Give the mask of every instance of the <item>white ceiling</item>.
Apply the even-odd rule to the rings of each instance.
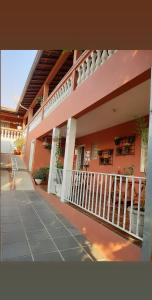
[[[124,123],[130,121],[139,117],[147,115],[149,113],[150,91],[150,80],[146,80],[141,84],[131,89],[117,97],[113,99],[93,110],[85,114],[78,119],[77,120],[77,137],[79,137],[95,132]],[[66,137],[66,125],[62,129],[62,135]]]

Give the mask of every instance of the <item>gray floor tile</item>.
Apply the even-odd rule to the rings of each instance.
[[[53,219],[49,222],[45,222],[45,225],[48,230],[48,231],[52,230],[52,227],[56,228],[60,228],[63,227],[63,223],[62,225],[61,222],[57,219]]]
[[[29,232],[27,234],[29,241],[33,240],[32,241],[36,240],[34,241],[40,240],[44,240],[49,238],[49,235],[45,229],[37,231],[33,231]]]
[[[64,237],[54,238],[54,240],[59,250],[64,250],[66,249],[78,247],[78,246],[77,242],[72,238],[74,237],[69,236],[68,237]]]
[[[52,253],[47,253],[39,255],[34,254],[36,255],[34,255],[34,259],[35,263],[37,261],[44,261],[42,262],[46,261],[49,262],[56,261],[54,262],[59,262],[63,261],[59,253],[60,252],[50,252]]]
[[[63,251],[61,251],[62,254],[66,262],[67,261],[75,261],[88,262],[92,262],[92,260],[89,256],[84,250],[80,248],[75,248],[77,249],[71,249]]]
[[[41,222],[40,221],[36,221],[34,222],[23,222],[25,229],[26,232],[32,231],[41,230],[44,228]]]
[[[2,250],[2,256],[3,260],[10,258],[14,258],[20,256],[24,256],[28,255],[28,256],[30,255],[30,251],[26,242],[17,242],[15,243],[14,243],[3,245]]]
[[[61,227],[57,228],[53,226],[52,227],[50,226],[48,230],[52,237],[55,238],[61,237],[70,236],[70,233],[65,229],[67,228]]]
[[[37,255],[45,253],[54,252],[52,251],[57,251],[57,250],[52,241],[50,240],[52,239],[41,240],[37,240],[33,239],[32,241],[32,238],[29,242],[30,244],[31,250],[32,248],[32,253]]]
[[[32,258],[33,257],[29,255],[27,256],[19,256],[11,258],[7,258],[4,260],[2,261],[16,262],[33,262]]]
[[[23,231],[18,231],[14,232],[7,232],[1,233],[2,243],[5,244],[11,244],[16,242],[25,241],[26,241],[26,239],[25,235]]]

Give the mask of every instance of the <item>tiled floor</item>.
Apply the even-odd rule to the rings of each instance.
[[[89,242],[81,235],[79,231],[75,228],[61,215],[35,191],[5,191],[1,193],[1,261],[44,261],[95,261],[89,250]]]

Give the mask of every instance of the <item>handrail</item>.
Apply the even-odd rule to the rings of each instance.
[[[95,51],[97,51],[99,55],[99,62],[101,59],[102,54],[98,52],[114,52],[117,50],[85,50],[75,63],[69,70],[66,74],[58,84],[48,97],[42,104],[41,106],[35,114],[31,120],[28,125],[30,125],[33,121],[38,115],[41,111],[43,115],[43,110],[50,100],[65,83],[68,78],[72,75],[74,71],[78,71],[81,64],[83,64],[83,68],[82,72],[84,73],[84,64],[86,63],[86,59],[88,59],[91,54],[92,56],[93,61],[95,59],[94,52]],[[95,71],[94,68],[91,71],[90,75]],[[110,55],[112,54],[107,54],[108,57],[112,56]],[[103,63],[106,59],[107,58],[103,58]],[[100,61],[99,64],[100,66]],[[79,85],[78,83],[77,86]]]
[[[90,54],[92,50],[86,50],[78,59],[76,62],[69,70],[58,84],[48,97],[42,104],[41,106],[35,114],[31,120],[28,124],[29,125],[35,118],[39,113],[45,106],[49,102],[50,98],[52,98],[57,91],[65,82],[69,77],[72,72],[77,69],[77,68],[83,60],[84,59]]]

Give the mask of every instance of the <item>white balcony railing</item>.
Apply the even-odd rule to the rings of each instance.
[[[78,76],[77,77],[77,86],[78,86],[94,73],[105,61],[111,57],[111,55],[117,50],[93,50],[89,56],[87,56],[85,60],[81,63],[77,69]]]
[[[64,99],[71,93],[72,86],[72,82],[70,77],[61,87],[51,98],[45,106],[44,109],[44,118],[51,112],[60,104],[61,104]]]
[[[35,128],[41,123],[42,119],[42,111],[39,111],[39,112],[34,118],[31,122],[29,126],[29,132]]]
[[[79,207],[83,210],[94,215],[99,218],[125,232],[135,237],[141,241],[143,237],[144,211],[144,201],[145,195],[146,179],[142,177],[127,176],[115,174],[97,173],[93,172],[77,171],[66,171],[68,176],[68,181],[72,183],[68,187],[64,196],[65,200]]]
[[[20,137],[22,136],[22,132],[23,131],[12,128],[4,128],[2,126],[0,131],[1,133],[1,139],[6,139],[15,140]]]
[[[29,131],[33,130],[36,126],[38,126],[41,121],[45,118],[53,111],[69,96],[72,91],[72,89],[78,88],[80,84],[81,84],[88,78],[105,62],[118,50],[86,50],[78,59],[76,63],[71,68],[59,83],[44,103],[37,112],[32,121],[30,122],[29,127]],[[75,78],[76,75],[76,80]]]

